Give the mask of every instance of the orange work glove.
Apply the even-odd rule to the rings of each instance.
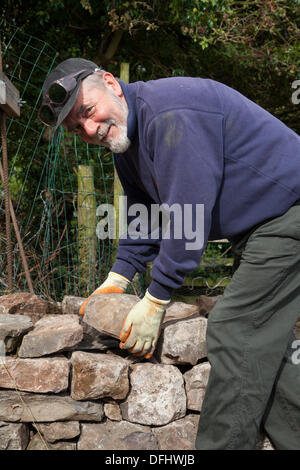
[[[123,276],[113,272],[110,272],[107,278],[83,303],[80,308],[79,313],[82,315],[84,315],[86,305],[92,296],[100,294],[117,293],[124,293],[131,281]]]

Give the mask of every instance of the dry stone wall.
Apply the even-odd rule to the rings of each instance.
[[[206,386],[208,381],[210,366],[207,360],[205,342],[207,315],[219,297],[209,298],[201,295],[196,306],[176,301],[168,306],[159,342],[154,356],[149,360],[137,357],[119,348],[118,336],[124,316],[138,300],[135,296],[115,294],[97,296],[89,301],[84,318],[77,313],[84,298],[66,296],[60,305],[51,303],[29,293],[17,293],[0,297],[0,342],[2,354],[0,368],[0,450],[193,450]],[[263,437],[258,446],[262,449],[273,448]]]

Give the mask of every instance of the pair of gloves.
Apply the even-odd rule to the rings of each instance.
[[[148,359],[153,355],[157,342],[166,307],[171,300],[163,300],[153,297],[147,290],[145,295],[131,310],[124,320],[120,335],[120,349],[126,349],[137,356],[143,356]],[[110,272],[106,280],[90,296],[101,294],[118,293],[124,293],[130,282],[128,279],[114,272]],[[79,312],[80,314],[84,314],[85,307],[90,297],[83,302]]]

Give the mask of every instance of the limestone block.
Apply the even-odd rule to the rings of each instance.
[[[19,357],[38,357],[50,354],[68,349],[79,343],[83,337],[83,332],[82,327],[79,323],[79,318],[75,315],[55,315],[43,318],[36,323],[34,329],[24,336],[19,352]]]
[[[201,411],[202,405],[209,376],[211,367],[208,361],[195,366],[184,374],[184,379],[186,384],[187,406],[188,409],[197,411]]]
[[[129,382],[128,373],[129,365],[127,361],[120,357],[115,355],[109,355],[98,353],[90,353],[78,351],[72,353],[71,362],[73,367],[71,391],[72,399],[81,400],[109,397],[116,399],[121,399],[125,398],[129,390]]]
[[[126,400],[120,406],[123,419],[140,424],[160,426],[180,418],[184,416],[186,412],[186,396],[184,388],[183,377],[181,373],[176,367],[169,365],[145,363],[132,365],[132,372],[130,375],[131,388]]]
[[[28,359],[15,358],[7,357],[5,361],[5,366],[0,367],[0,387],[2,388],[15,389],[16,385],[20,391],[24,391],[40,393],[45,393],[49,392],[56,393],[62,392],[68,388],[68,382],[70,365],[68,360],[63,357]]]

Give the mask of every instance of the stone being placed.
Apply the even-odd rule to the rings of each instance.
[[[207,318],[199,316],[194,318],[179,320],[173,323],[163,325],[162,332],[157,345],[155,356],[162,364],[188,364],[195,365],[201,359],[206,357],[206,338]]]
[[[55,314],[60,314],[61,310],[57,303],[47,301],[36,295],[26,292],[19,292],[16,293],[0,296],[0,314],[14,314],[25,315],[29,316],[33,323],[34,323],[46,315]]]
[[[101,333],[119,339],[120,332],[125,318],[130,311],[136,304],[140,300],[137,296],[129,294],[102,294],[100,295],[92,296],[85,308],[85,314],[83,318],[83,322],[92,327]],[[198,306],[186,304],[182,302],[174,302],[167,306],[164,323],[175,320],[194,316],[198,314],[199,310]]]
[[[203,401],[207,384],[208,382],[211,367],[208,361],[195,366],[184,374],[184,379],[186,384],[187,406],[188,409],[197,411],[201,411]]]
[[[29,430],[27,424],[14,424],[6,422],[0,422],[0,450],[25,450],[28,444],[29,440]]]
[[[126,400],[120,406],[123,419],[136,423],[148,425],[160,426],[185,416],[186,410],[186,396],[184,386],[183,376],[177,368],[171,365],[144,363],[142,364],[136,364],[131,366],[132,371],[130,377],[131,388]]]
[[[22,392],[22,401],[15,391],[7,391],[0,390],[0,420],[12,422],[43,422],[66,421],[94,421],[99,422],[104,418],[103,404],[98,401],[97,403],[88,401],[83,402],[75,401],[70,396],[44,395],[25,392]]]
[[[81,342],[83,335],[83,331],[82,327],[79,323],[79,318],[75,315],[56,315],[43,318],[36,323],[34,329],[24,336],[19,352],[19,357],[39,357],[69,349]]]
[[[162,427],[152,428],[152,431],[158,442],[159,448],[161,450],[195,450],[195,443],[198,427],[199,415],[190,414],[181,419],[175,421]]]
[[[76,400],[97,399],[105,397],[110,397],[116,399],[124,399],[128,393],[129,389],[129,380],[128,375],[129,365],[127,361],[120,357],[115,355],[109,355],[98,353],[90,353],[79,351],[72,353],[71,362],[73,367],[72,374],[71,397]]]
[[[77,446],[78,450],[153,450],[158,449],[157,441],[151,432],[151,428],[131,423],[126,421],[114,422],[107,420],[108,421],[98,424],[82,423],[81,428],[81,435]]]
[[[0,367],[0,387],[3,388],[15,389],[16,385],[19,390],[38,393],[45,393],[49,392],[56,393],[62,392],[68,388],[70,364],[68,360],[63,357],[28,359],[6,357],[5,362],[5,366]]]
[[[0,341],[3,341],[5,346],[5,353],[10,353],[14,351],[22,336],[33,328],[33,324],[28,316],[13,314],[0,314]]]

